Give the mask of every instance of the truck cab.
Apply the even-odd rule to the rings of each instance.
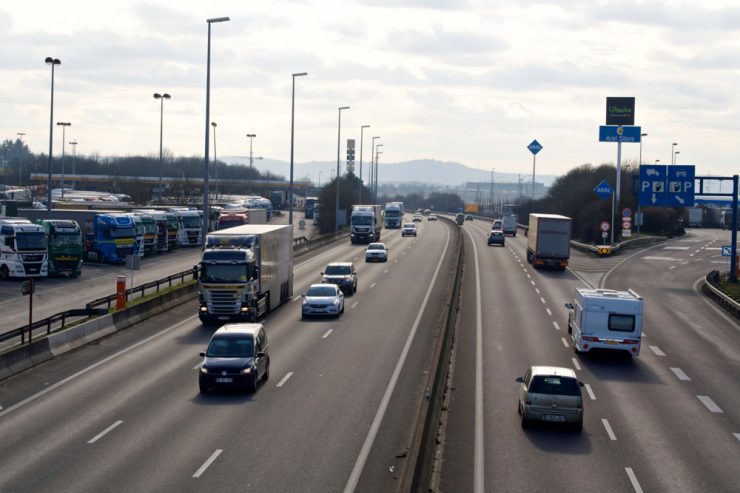
[[[38,221],[46,233],[48,246],[48,276],[64,276],[77,277],[81,275],[83,251],[83,245],[81,229],[77,222],[72,220],[52,219]]]
[[[11,277],[21,278],[34,277],[46,277],[48,273],[48,255],[46,234],[42,226],[32,223],[26,219],[14,218],[16,219],[0,219],[0,279],[7,279]]]

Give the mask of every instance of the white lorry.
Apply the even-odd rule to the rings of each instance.
[[[177,219],[178,223],[178,242],[180,246],[198,246],[202,245],[202,211],[185,208],[170,208],[169,212],[173,213]]]
[[[389,229],[394,228],[401,228],[404,214],[403,202],[392,202],[386,204],[384,210],[384,216],[385,228]]]
[[[221,324],[228,321],[254,321],[289,300],[293,294],[293,254],[292,227],[288,225],[243,225],[207,234],[205,248],[201,254],[199,278],[199,316],[202,324]]]
[[[570,252],[571,226],[571,218],[560,215],[533,213],[529,217],[529,226],[527,232],[527,260],[534,268],[551,267],[561,270],[565,270],[567,266]]]
[[[48,273],[48,251],[46,233],[42,225],[31,223],[28,219],[16,218],[2,218],[0,222],[0,279],[16,278],[47,277]]]
[[[568,331],[571,335],[576,352],[587,352],[595,348],[625,351],[631,355],[639,355],[641,342],[643,310],[643,298],[631,289],[627,291],[619,291],[607,289],[597,289],[577,288],[574,303],[566,303],[565,306],[568,310]]]
[[[352,211],[350,221],[350,235],[351,243],[363,242],[368,243],[379,241],[383,225],[382,210],[382,206],[378,205],[355,205]]]

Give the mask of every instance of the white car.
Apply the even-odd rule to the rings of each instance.
[[[369,244],[366,250],[365,258],[366,262],[379,261],[383,262],[387,262],[389,249],[387,249],[384,243],[377,242]]]
[[[417,228],[415,224],[413,223],[405,223],[402,227],[402,236],[412,236],[416,237],[417,235]]]
[[[302,309],[302,318],[313,316],[334,316],[339,317],[340,314],[344,312],[344,294],[338,285],[321,283],[322,284],[312,284],[303,296]]]

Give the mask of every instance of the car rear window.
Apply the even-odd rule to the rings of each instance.
[[[549,375],[539,375],[534,377],[529,388],[529,392],[540,394],[548,394],[574,396],[580,395],[580,389],[577,380],[573,378]]]
[[[634,331],[635,325],[635,319],[634,315],[611,314],[609,315],[608,326],[609,330],[614,331],[626,332],[630,332]]]

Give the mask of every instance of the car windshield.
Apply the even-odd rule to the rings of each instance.
[[[200,276],[201,282],[207,283],[212,282],[221,282],[225,283],[232,282],[245,283],[247,280],[247,265],[218,264],[214,265],[210,264],[202,264]]]
[[[306,296],[309,297],[332,297],[336,296],[336,289],[332,286],[313,286],[307,291]]]
[[[404,224],[403,227],[409,229],[414,229],[416,226],[414,224],[408,223],[406,224]]]
[[[562,395],[571,396],[577,396],[581,394],[577,380],[573,378],[551,375],[539,375],[534,377],[529,388],[529,393]]]
[[[328,265],[325,271],[325,275],[351,275],[351,267],[347,265]]]
[[[219,337],[211,340],[206,353],[206,357],[233,358],[249,358],[253,357],[253,343],[251,337]]]
[[[369,250],[384,250],[385,248],[383,244],[379,244],[375,243],[377,244],[371,244],[366,248]]]

